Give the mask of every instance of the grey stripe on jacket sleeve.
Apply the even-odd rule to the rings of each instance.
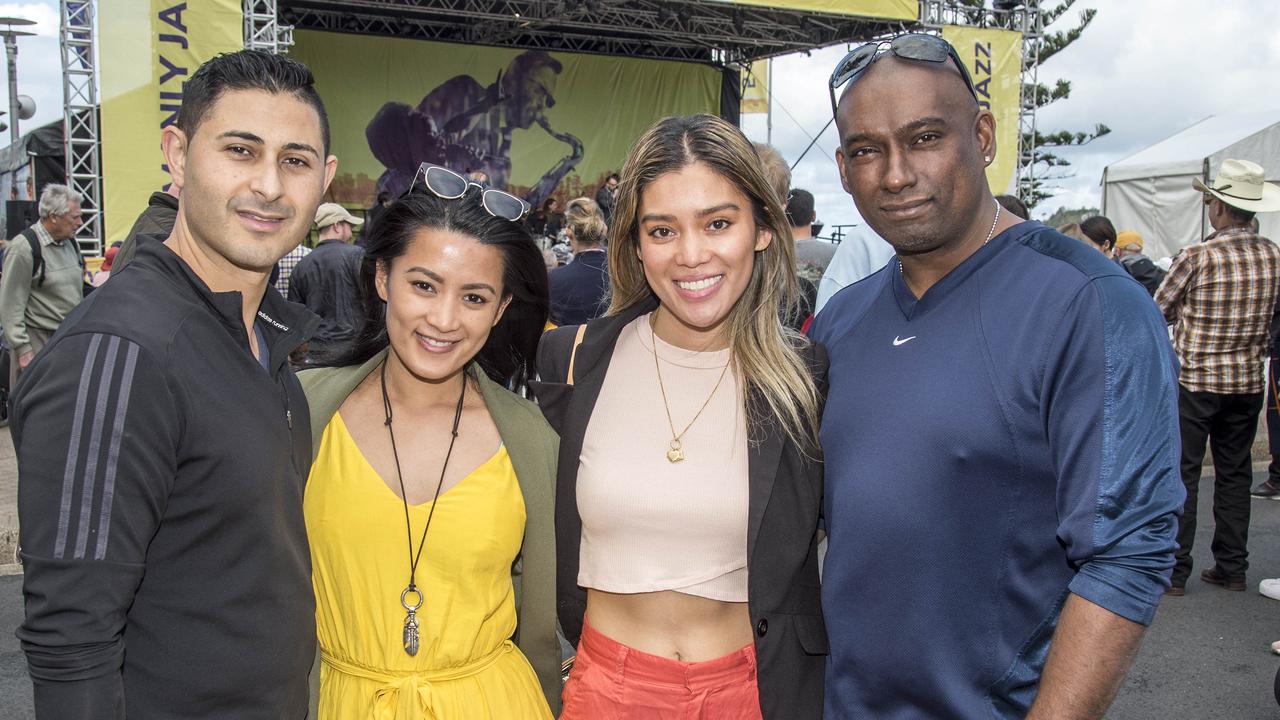
[[[73,519],[77,528],[73,559],[85,559],[97,519],[94,559],[105,559],[120,450],[139,352],[139,345],[116,336],[95,335],[90,343],[78,387],[63,483],[57,538],[53,557],[65,559]],[[78,506],[79,513],[73,514],[72,509]]]

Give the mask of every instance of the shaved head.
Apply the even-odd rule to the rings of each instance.
[[[995,153],[995,121],[990,112],[979,108],[954,63],[918,62],[886,55],[848,86],[840,101],[836,118],[841,141],[836,156],[845,190],[852,195],[864,219],[904,257],[931,252],[966,239],[979,225],[984,237],[995,205],[985,179],[985,168]]]
[[[840,96],[836,118],[837,128],[843,138],[844,131],[840,124],[846,116],[845,104],[859,84],[866,81],[868,77],[883,71],[890,75],[889,83],[903,82],[902,93],[907,96],[915,93],[909,75],[896,80],[892,73],[905,71],[909,73],[913,70],[945,76],[950,76],[951,82],[936,78],[938,88],[950,89],[946,99],[948,103],[957,103],[959,108],[973,109],[977,107],[977,103],[959,69],[952,62],[936,63],[906,60],[891,55],[880,58],[858,77],[843,88]],[[938,92],[937,88],[931,88],[931,92]]]

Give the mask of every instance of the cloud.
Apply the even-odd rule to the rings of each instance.
[[[1061,76],[1072,83],[1071,97],[1042,110],[1037,117],[1040,128],[1086,130],[1100,122],[1110,127],[1113,133],[1091,144],[1061,153],[1072,162],[1075,177],[1063,182],[1064,193],[1042,205],[1041,213],[1059,206],[1100,206],[1100,181],[1103,168],[1173,134],[1210,115],[1280,108],[1280,99],[1270,93],[1280,72],[1280,39],[1273,30],[1280,24],[1280,3],[1217,3],[1211,8],[1191,0],[1143,0],[1135,3],[1093,2],[1100,12],[1079,40],[1040,67],[1040,81],[1049,84]],[[1071,13],[1057,24],[1069,27]]]
[[[841,45],[813,51],[809,55],[795,54],[775,59],[773,73],[773,97],[774,103],[772,143],[791,164],[799,163],[793,170],[793,187],[805,188],[814,194],[818,219],[826,224],[828,231],[836,223],[862,223],[852,200],[841,188],[834,156],[838,141],[834,126],[826,124],[832,119],[827,82],[831,70],[847,51],[847,46]],[[765,115],[744,115],[742,122],[744,132],[755,141],[766,141]],[[817,143],[800,159],[811,139],[821,131]]]
[[[1100,205],[1099,181],[1103,167],[1160,140],[1209,115],[1280,107],[1280,99],[1273,94],[1280,68],[1280,2],[1205,3],[1201,0],[1081,0],[1050,29],[1070,28],[1083,8],[1098,8],[1098,16],[1077,42],[1042,65],[1038,79],[1049,86],[1060,77],[1072,81],[1071,97],[1042,110],[1037,118],[1041,129],[1090,130],[1097,122],[1108,125],[1113,133],[1089,145],[1063,151],[1075,176],[1061,182],[1061,193],[1042,204],[1035,214],[1043,218],[1060,206]],[[844,45],[778,58],[774,65],[773,144],[793,163],[831,116],[825,79],[847,49]],[[33,18],[38,36],[20,40],[18,60],[19,92],[35,98],[38,115],[21,126],[26,131],[62,117],[62,87],[58,38],[58,3],[52,0],[0,4],[0,15]],[[827,129],[793,172],[793,185],[814,192],[819,218],[828,225],[860,222],[852,201],[841,189],[833,157],[837,142],[833,127]],[[743,117],[743,128],[753,140],[765,141],[765,119],[761,115]]]
[[[21,121],[20,128],[24,133],[48,123],[58,121],[63,115],[62,79],[59,42],[59,16],[58,3],[49,0],[39,2],[17,3],[0,3],[0,16],[25,18],[37,22],[35,26],[20,29],[35,32],[37,36],[18,38],[17,62],[18,93],[32,97],[36,101],[37,112],[31,120]],[[7,73],[4,77],[4,104],[0,109],[8,113]],[[5,114],[4,121],[11,126],[14,120]],[[6,132],[2,144],[8,144],[8,130]]]
[[[1080,1],[1049,30],[1072,28],[1083,8],[1098,8],[1098,15],[1079,40],[1040,66],[1038,81],[1050,86],[1060,77],[1072,83],[1071,96],[1038,112],[1040,130],[1088,131],[1098,123],[1111,127],[1112,133],[1086,146],[1063,150],[1074,176],[1060,182],[1061,193],[1037,207],[1036,216],[1044,218],[1059,206],[1099,206],[1101,169],[1210,115],[1280,108],[1280,99],[1273,94],[1280,71],[1280,3],[1215,3],[1210,6],[1199,0],[1129,0],[1125,2]],[[776,59],[773,74],[775,102],[773,144],[793,163],[830,114],[825,79],[847,48],[840,46]],[[829,224],[859,221],[851,199],[842,192],[832,156],[838,141],[831,129],[794,171],[794,184],[814,192],[819,218]],[[743,128],[753,140],[765,140],[764,116],[744,116]],[[782,111],[783,107],[795,116],[803,130]]]

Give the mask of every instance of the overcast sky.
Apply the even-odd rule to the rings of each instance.
[[[1244,0],[1082,0],[1050,29],[1069,28],[1084,7],[1098,7],[1098,15],[1081,39],[1040,67],[1039,80],[1050,87],[1058,77],[1072,81],[1072,96],[1040,112],[1038,123],[1043,130],[1089,130],[1099,121],[1112,129],[1111,134],[1085,147],[1062,153],[1073,162],[1074,177],[1062,182],[1062,190],[1033,213],[1040,220],[1059,206],[1100,206],[1099,182],[1103,167],[1211,115],[1273,108],[1280,112],[1280,2]],[[774,69],[773,142],[792,163],[830,117],[825,80],[847,48],[840,46],[778,59]],[[21,3],[0,3],[0,15],[36,19],[38,37],[24,38],[19,43],[19,91],[37,100],[37,117],[22,126],[25,131],[60,118],[62,98],[57,31],[58,14],[55,0]],[[857,221],[853,203],[841,190],[832,157],[837,144],[834,129],[828,129],[794,172],[794,185],[815,193],[819,218],[828,225]],[[743,127],[754,140],[765,140],[764,116],[744,116]]]
[[[1100,180],[1103,168],[1210,115],[1275,108],[1280,115],[1280,2],[1239,0],[1081,0],[1049,30],[1072,28],[1083,8],[1098,7],[1098,15],[1080,39],[1041,66],[1038,80],[1051,88],[1058,77],[1072,82],[1071,96],[1040,111],[1037,122],[1042,130],[1085,131],[1102,122],[1113,132],[1089,145],[1060,153],[1072,162],[1073,178],[1060,182],[1062,190],[1032,213],[1042,220],[1058,207],[1100,206]],[[831,114],[824,82],[847,48],[841,46],[779,59],[774,68],[773,143],[793,163]],[[841,188],[832,157],[838,141],[831,127],[794,171],[793,186],[809,189],[816,197],[819,219],[829,224],[856,221],[856,208]],[[744,127],[753,140],[765,139],[765,116],[744,116]]]

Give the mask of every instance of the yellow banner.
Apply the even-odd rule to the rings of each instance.
[[[218,54],[243,48],[243,20],[241,0],[113,0],[102,5],[97,16],[100,50],[101,122],[104,229],[104,247],[123,239],[139,214],[146,208],[149,195],[170,182],[160,149],[160,130],[175,121],[182,99],[183,84],[200,64]]]
[[[747,64],[741,72],[741,105],[740,110],[742,114],[765,113],[769,111],[770,96],[769,77],[770,60],[766,59]]]
[[[919,0],[718,0],[727,3],[831,14],[914,21],[919,19]]]
[[[658,119],[669,115],[718,112],[722,78],[718,69],[698,64],[439,43],[415,40],[296,30],[290,56],[311,67],[330,117],[333,153],[339,158],[338,174],[330,187],[330,199],[343,204],[369,206],[382,189],[396,196],[408,188],[420,163],[426,161],[464,172],[483,171],[491,184],[526,198],[536,208],[550,196],[561,200],[593,195],[610,173],[619,170],[634,140]]]
[[[973,80],[980,104],[995,115],[997,151],[994,159],[987,169],[988,184],[994,193],[1001,194],[1011,191],[1017,168],[1021,71],[1022,37],[1018,32],[957,26],[945,26],[941,35],[953,46],[966,65]]]

